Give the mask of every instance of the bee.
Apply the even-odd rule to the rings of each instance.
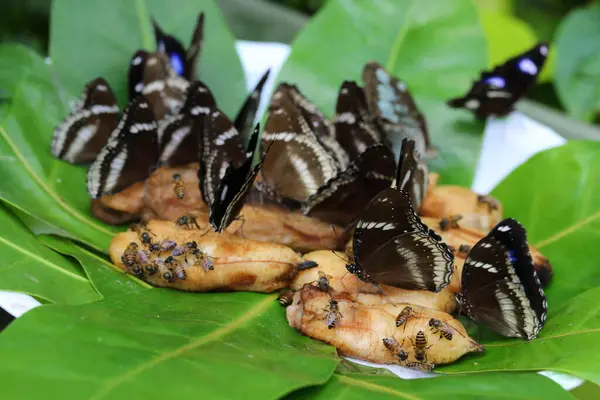
[[[172,271],[170,270],[168,270],[164,272],[163,275],[162,275],[165,280],[169,282],[173,282],[175,279],[175,278]]]
[[[189,251],[185,254],[190,254],[195,258],[194,265],[199,265],[207,272],[210,270],[214,270],[214,263],[212,257],[205,253],[200,250],[197,246],[196,242],[189,242],[187,244]]]
[[[337,301],[332,299],[329,303],[329,309],[326,316],[326,323],[329,329],[331,329],[337,326],[340,318],[341,318],[341,314],[339,311],[338,303]]]
[[[318,275],[319,277],[317,281],[316,282],[319,289],[324,292],[328,292],[330,288],[329,281],[329,276],[327,275],[322,271],[318,271]]]
[[[162,251],[167,251],[171,250],[177,246],[177,243],[173,240],[163,240],[160,245],[161,252]]]
[[[423,331],[418,331],[415,338],[413,345],[415,352],[415,359],[422,362],[426,362],[426,352],[431,346],[427,346],[427,338]],[[411,340],[412,342],[412,337]]]
[[[424,362],[411,362],[403,364],[403,366],[425,372],[429,372],[433,370],[434,366],[435,365],[430,363]]]
[[[161,251],[161,248],[159,243],[155,242],[153,243],[151,243],[149,247],[149,251],[152,253],[157,253]]]
[[[180,267],[180,263],[172,256],[168,256],[164,261],[164,263],[167,269],[163,274],[163,278],[169,282],[173,282],[174,281],[176,277],[173,271],[179,268]]]
[[[200,227],[197,222],[195,216],[185,215],[178,218],[177,222],[176,222],[178,226],[183,227],[186,229],[194,229],[194,227],[198,229],[200,229]]]
[[[466,244],[461,244],[458,249],[458,253],[460,254],[464,254],[464,255],[468,254],[472,247]]]
[[[487,205],[488,209],[488,212],[490,212],[498,210],[499,206],[499,202],[497,200],[490,196],[486,195],[479,195],[478,194],[477,199],[478,204],[483,204]]]
[[[148,231],[144,231],[139,234],[140,241],[145,245],[147,245],[147,246],[152,244],[152,239],[149,232]]]
[[[137,264],[138,250],[139,247],[137,243],[131,241],[125,250],[121,258],[124,265],[129,268],[132,267]]]
[[[461,215],[453,215],[451,216],[442,218],[439,223],[439,227],[441,231],[445,231],[450,228],[454,229],[458,229],[459,228],[458,221],[463,218],[462,217]]]
[[[172,250],[171,254],[174,258],[175,257],[179,256],[185,253],[186,249],[184,246],[177,246]]]
[[[180,200],[184,198],[185,194],[185,188],[182,177],[179,173],[175,173],[172,175],[173,183],[173,190],[176,196]]]
[[[191,241],[186,243],[186,247],[189,249],[193,249],[197,248],[197,243],[195,241]]]
[[[137,257],[139,261],[141,269],[142,268],[144,268],[151,263],[150,262],[149,256],[147,251],[143,250],[138,250],[137,253]]]
[[[184,280],[187,278],[187,274],[186,273],[183,265],[179,264],[175,267],[175,276],[177,279]]]
[[[435,318],[430,318],[428,325],[434,334],[440,333],[440,339],[443,337],[448,340],[452,340],[453,334],[453,328],[447,324]]]
[[[286,290],[279,295],[277,299],[281,306],[286,307],[292,304],[295,291],[291,290]]]
[[[382,340],[384,345],[389,351],[394,352],[395,352],[400,345],[395,338],[391,337],[393,338],[383,338]]]
[[[145,266],[146,271],[148,274],[149,275],[153,275],[156,273],[157,269],[157,268],[154,262],[151,262]]]
[[[396,327],[399,327],[403,325],[407,321],[411,318],[415,316],[414,310],[411,306],[406,306],[401,310],[396,319]]]
[[[408,358],[408,354],[404,349],[400,349],[397,355],[399,361],[406,361]]]

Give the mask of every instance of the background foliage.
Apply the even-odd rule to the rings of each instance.
[[[594,393],[600,383],[600,314],[598,304],[600,278],[594,258],[600,213],[597,183],[600,144],[581,140],[537,155],[510,175],[493,193],[504,202],[506,214],[518,218],[528,229],[530,240],[552,260],[556,275],[548,294],[551,315],[539,339],[528,342],[504,339],[482,330],[481,338],[487,349],[485,354],[467,356],[456,364],[439,368],[447,376],[430,380],[405,381],[365,368],[341,369],[333,348],[300,335],[288,326],[274,295],[239,293],[201,295],[155,289],[115,269],[104,255],[112,235],[121,228],[109,227],[90,217],[84,169],[55,160],[48,151],[52,132],[85,81],[104,74],[123,103],[125,96],[125,76],[128,60],[137,48],[153,48],[149,17],[155,15],[161,24],[187,44],[198,10],[207,12],[206,50],[201,57],[199,77],[211,87],[224,111],[234,114],[246,93],[244,78],[232,37],[218,7],[211,0],[180,0],[167,6],[158,0],[83,2],[68,0],[18,2],[11,0],[2,5],[12,11],[0,14],[1,37],[22,42],[0,44],[0,186],[1,251],[6,264],[0,269],[0,289],[24,292],[51,303],[25,314],[0,335],[0,374],[8,378],[2,390],[12,398],[33,398],[59,392],[65,398],[181,397],[199,393],[213,397],[229,396],[322,398],[375,396],[379,398],[479,398],[486,397],[569,398],[570,394],[534,370],[556,370],[585,378]],[[355,0],[293,2],[310,14],[326,4],[296,37],[290,57],[277,80],[290,80],[331,117],[336,92],[343,79],[359,79],[363,63],[375,59],[406,81],[426,115],[434,142],[442,151],[434,166],[446,182],[470,185],[479,152],[483,124],[475,123],[466,112],[447,109],[444,100],[465,90],[479,71],[515,54],[543,38],[554,43],[540,86],[557,88],[562,104],[574,117],[594,120],[600,93],[589,89],[598,82],[597,24],[598,5],[573,2],[566,8],[561,1],[431,1],[426,4],[414,0],[366,2]],[[218,2],[226,14],[235,0]],[[42,21],[35,28],[27,21]]]

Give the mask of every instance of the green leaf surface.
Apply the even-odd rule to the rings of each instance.
[[[431,379],[422,379],[404,380],[397,377],[376,376],[359,374],[351,374],[345,375],[335,374],[325,386],[300,390],[288,397],[295,399],[328,399],[341,398],[345,400],[358,399],[403,399],[412,400],[429,399],[433,400],[446,399],[507,399],[511,398],[532,399],[573,399],[571,394],[549,379],[536,374],[526,373],[490,373],[474,376],[438,377]]]
[[[74,257],[82,266],[91,283],[98,292],[104,297],[134,293],[139,293],[152,287],[148,284],[124,272],[109,261],[78,245],[67,239],[54,236],[43,235],[38,237],[42,243],[54,250],[62,254]]]
[[[576,118],[591,121],[600,110],[600,3],[594,3],[589,7],[576,10],[568,14],[558,27],[555,37],[555,44],[557,55],[555,78],[556,88],[562,103],[569,113]]]
[[[16,87],[9,110],[0,127],[0,174],[4,180],[0,188],[1,199],[48,224],[56,229],[53,233],[67,235],[105,252],[111,239],[118,229],[107,225],[93,218],[89,211],[90,200],[86,188],[86,168],[74,166],[54,158],[49,151],[53,129],[66,112],[66,99],[63,92],[53,79],[50,68],[43,69],[35,67],[27,69],[20,83]]]
[[[338,361],[333,348],[303,336],[287,325],[283,310],[276,300],[276,296],[247,293],[213,294],[195,294],[164,290],[148,290],[141,294],[120,296],[81,306],[47,306],[35,309],[13,323],[3,333],[0,342],[0,375],[7,378],[3,384],[3,395],[12,399],[48,398],[59,395],[63,399],[112,399],[135,398],[154,399],[177,398],[256,398],[275,399],[305,386],[325,384],[335,369]]]
[[[0,46],[0,90],[3,96],[12,97],[16,89],[16,87],[21,81],[25,74],[32,73],[44,74],[47,68],[47,66],[39,55],[29,48],[19,44],[6,43]]]
[[[177,37],[186,48],[189,44],[198,13],[205,11],[205,39],[198,67],[198,77],[211,88],[221,109],[229,115],[235,115],[246,94],[245,77],[235,49],[234,39],[227,27],[218,7],[213,0],[179,0],[173,1],[151,0],[106,0],[94,2],[74,0],[54,0],[51,14],[50,55],[60,80],[72,94],[78,95],[86,82],[102,75],[110,84],[121,104],[125,104],[127,97],[127,72],[131,58],[137,49],[155,50],[154,35],[150,18],[155,18],[164,31]]]
[[[94,301],[101,298],[75,263],[46,248],[36,240],[35,236],[5,207],[0,205],[0,217],[2,228],[0,232],[0,253],[2,254],[3,262],[0,268],[0,290],[14,291],[32,295],[50,302],[65,304],[78,304]]]
[[[503,202],[505,215],[518,219],[527,229],[529,242],[543,252],[551,262],[555,275],[549,287],[546,291],[549,309],[548,319],[538,338],[531,341],[501,338],[489,338],[482,341],[486,347],[485,353],[478,356],[467,356],[455,364],[438,369],[444,373],[463,373],[506,370],[551,370],[571,374],[600,384],[600,272],[596,255],[600,233],[600,191],[598,187],[598,172],[600,168],[600,143],[591,141],[572,141],[563,146],[537,154],[506,178],[493,193]]]
[[[304,94],[318,105],[326,115],[332,116],[340,84],[345,80],[355,80],[360,83],[362,69],[365,63],[375,60],[405,81],[426,116],[433,142],[441,149],[440,156],[431,166],[440,172],[444,181],[470,186],[480,148],[483,125],[474,121],[469,113],[448,108],[445,103],[449,98],[464,93],[482,69],[487,66],[487,55],[484,35],[479,23],[478,11],[470,0],[447,1],[443,0],[420,1],[414,0],[383,0],[374,2],[354,0],[331,0],[306,26],[294,42],[290,56],[277,80],[296,83]]]

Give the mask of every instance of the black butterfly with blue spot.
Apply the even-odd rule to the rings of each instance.
[[[530,254],[525,230],[521,224],[514,219],[508,218],[499,223],[471,249],[464,264],[461,281],[461,290],[457,298],[463,309],[470,318],[482,323],[500,334],[510,337],[518,337],[528,340],[536,338],[546,321],[547,311],[547,301]]]
[[[196,74],[196,63],[201,51],[203,40],[204,18],[204,13],[200,13],[197,19],[197,23],[193,33],[189,48],[185,49],[181,43],[174,37],[165,33],[154,19],[153,22],[157,50],[164,53],[168,56],[171,66],[179,76],[181,76],[190,81],[193,80]]]
[[[547,43],[541,42],[531,49],[515,57],[496,67],[491,71],[483,71],[480,76],[465,96],[454,98],[448,101],[448,105],[453,108],[464,108],[472,111],[478,119],[484,119],[490,116],[504,116],[512,111],[514,105],[536,81],[538,76],[542,69],[548,54],[549,48]]]

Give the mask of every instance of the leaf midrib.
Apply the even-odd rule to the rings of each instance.
[[[118,386],[132,379],[144,371],[155,366],[203,345],[216,340],[230,333],[254,318],[258,317],[269,307],[274,303],[275,295],[270,295],[247,311],[240,317],[206,335],[199,337],[191,342],[172,351],[164,353],[142,364],[126,373],[119,375],[114,379],[110,380],[96,393],[90,397],[90,399],[97,400],[105,397]]]
[[[62,208],[74,217],[94,229],[112,238],[113,233],[109,230],[85,218],[78,210],[74,209],[68,204],[63,201],[57,194],[53,192],[50,188],[33,170],[14,142],[12,140],[2,125],[0,128],[0,134],[4,139],[25,169],[33,179],[42,189],[45,192]]]

